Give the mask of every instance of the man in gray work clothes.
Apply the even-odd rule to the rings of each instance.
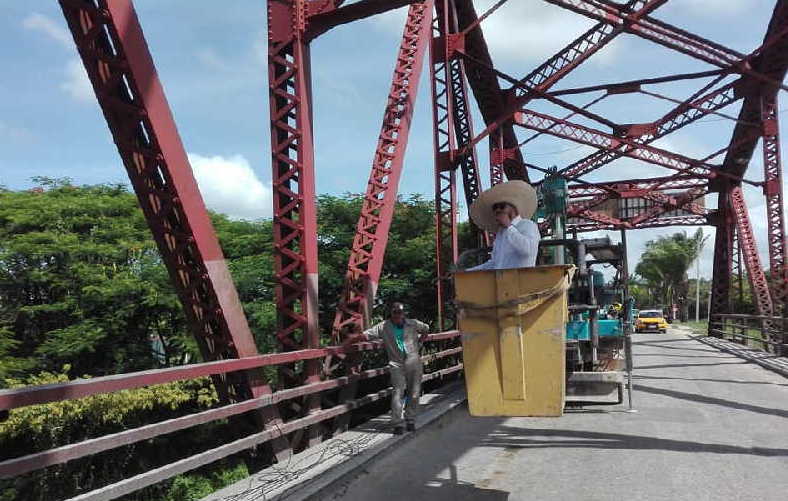
[[[394,389],[391,401],[391,422],[395,435],[404,433],[403,420],[403,393],[406,400],[404,407],[404,421],[408,431],[415,431],[415,419],[418,413],[423,367],[420,357],[420,347],[429,329],[428,325],[417,320],[406,318],[404,304],[397,302],[391,305],[389,319],[379,323],[364,332],[362,336],[368,340],[382,340],[388,359],[392,385]],[[345,345],[358,341],[358,335],[346,340]]]

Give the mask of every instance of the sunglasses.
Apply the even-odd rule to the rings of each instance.
[[[506,209],[509,205],[508,203],[504,202],[499,202],[492,205],[492,210],[495,211],[502,210]]]

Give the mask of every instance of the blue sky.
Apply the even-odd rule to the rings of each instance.
[[[208,206],[242,219],[270,216],[270,174],[266,62],[266,16],[264,0],[136,0],[135,5],[177,123]],[[126,175],[83,71],[56,0],[0,0],[0,54],[5,72],[0,80],[0,184],[19,189],[30,187],[32,175],[69,176],[79,183],[127,182]],[[321,193],[363,192],[377,137],[405,12],[401,10],[335,29],[312,44],[317,190]],[[593,22],[539,0],[511,0],[484,23],[487,39],[498,68],[517,77],[523,75],[590,26]],[[759,46],[775,0],[671,0],[655,16],[746,53]],[[629,35],[621,36],[556,87],[572,87],[712,68],[708,65]],[[424,72],[400,192],[432,195],[432,146],[429,83]],[[656,143],[660,146],[693,157],[703,157],[729,142],[732,122],[710,118]],[[643,96],[617,96],[592,108],[620,123],[652,121],[675,105]],[[530,144],[524,153],[530,162],[544,166],[563,166],[588,153],[589,149],[545,136]],[[587,177],[590,181],[658,176],[666,170],[624,159]],[[755,189],[747,191],[761,253],[765,257],[765,229],[763,202]],[[653,86],[655,91],[683,100],[706,81]],[[630,261],[635,263],[647,239],[674,230],[644,230],[631,233]],[[761,149],[757,150],[748,177],[762,179]],[[711,244],[701,262],[703,275],[711,274]],[[564,114],[554,107],[536,102],[532,108],[554,114]],[[493,0],[475,1],[478,11],[492,4]],[[582,104],[598,95],[585,95],[571,101]],[[487,164],[485,146],[478,150],[483,165]],[[707,204],[715,207],[714,197],[707,197]],[[735,116],[737,106],[724,110]],[[482,119],[475,113],[477,128]]]

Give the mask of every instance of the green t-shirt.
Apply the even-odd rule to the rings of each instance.
[[[398,326],[395,324],[392,325],[397,345],[400,350],[403,354],[405,353],[404,332],[404,326]]]

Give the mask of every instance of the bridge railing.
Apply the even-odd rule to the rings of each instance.
[[[788,353],[788,336],[786,332],[788,328],[788,318],[767,316],[739,314],[717,314],[712,316],[709,330],[709,334],[718,337],[763,350],[782,355]]]
[[[354,381],[368,379],[387,374],[387,366],[363,371],[351,378],[347,376],[336,377],[292,388],[283,389],[255,398],[62,446],[0,462],[0,478],[10,478],[190,428],[305,396],[338,389]],[[0,390],[0,412],[4,413],[21,407],[70,400],[114,392],[246,370],[273,367],[296,362],[340,355],[346,352],[341,346],[270,354],[86,379],[78,379],[69,382]],[[275,439],[333,418],[388,397],[392,392],[391,386],[381,390],[359,396],[355,399],[265,428],[258,432],[166,465],[133,476],[78,496],[72,500],[89,501],[112,500]],[[426,369],[437,361],[459,355],[463,348],[456,346],[423,356]],[[423,381],[434,380],[461,371],[463,367],[461,362],[454,360],[454,365],[429,372],[425,370]],[[461,335],[457,330],[428,335],[427,342],[455,340]],[[346,351],[378,351],[383,345],[378,341],[358,343]]]

